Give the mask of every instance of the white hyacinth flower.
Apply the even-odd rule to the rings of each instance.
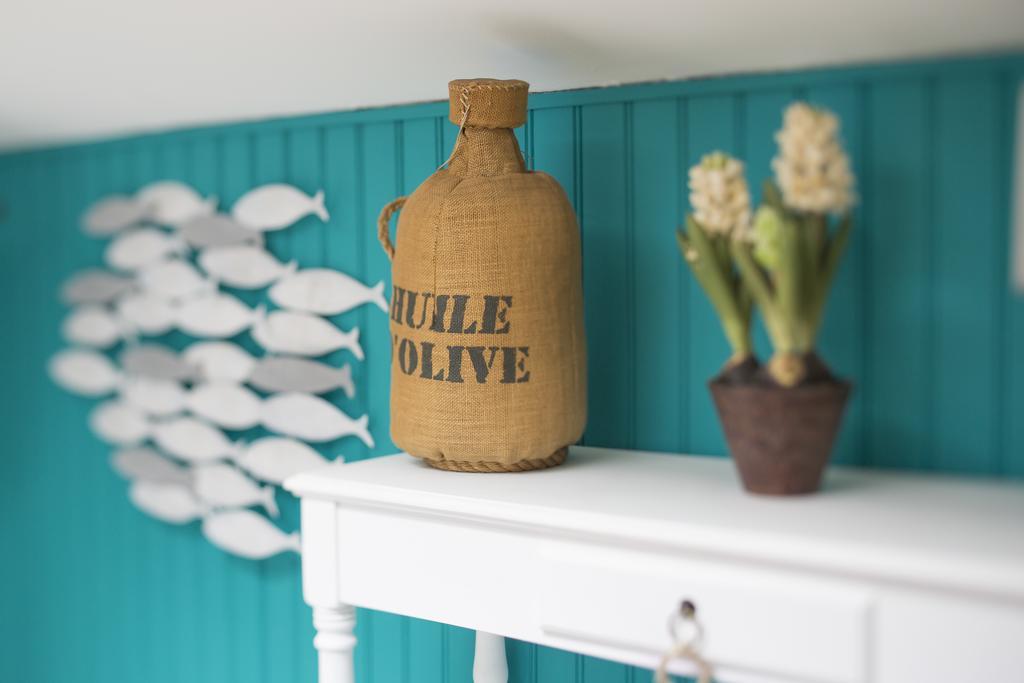
[[[847,210],[855,202],[854,181],[849,160],[840,143],[838,119],[832,112],[800,102],[789,105],[784,115],[783,127],[776,135],[780,153],[772,160],[772,168],[786,204],[796,210],[814,213],[840,213]]]
[[[689,172],[690,203],[697,223],[710,235],[728,236],[745,234],[748,230],[751,216],[750,195],[744,175],[744,166],[742,162],[722,152],[715,152],[703,157],[700,163],[692,167]]]

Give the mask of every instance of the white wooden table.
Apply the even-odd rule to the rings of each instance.
[[[830,470],[825,493],[803,498],[764,498],[744,495],[728,460],[578,447],[562,468],[520,474],[464,474],[433,470],[405,454],[328,467],[291,478],[285,486],[302,499],[304,596],[313,609],[322,683],[351,683],[355,605],[478,630],[477,683],[492,683],[506,678],[502,640],[496,634],[654,669],[670,641],[665,624],[683,600],[692,600],[706,632],[703,651],[722,682],[933,683],[972,681],[1024,681],[1024,488],[1019,484],[860,470]],[[678,662],[673,672],[693,673],[689,664]]]

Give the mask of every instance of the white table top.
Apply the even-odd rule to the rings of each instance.
[[[1024,487],[1019,483],[884,471],[834,468],[829,471],[823,493],[782,499],[745,494],[729,459],[671,455],[574,446],[565,465],[548,470],[510,474],[469,474],[435,470],[405,454],[329,466],[295,476],[286,482],[286,488],[302,498],[337,500],[340,504],[405,510],[424,515],[457,516],[483,523],[565,534],[597,542],[605,540],[674,552],[754,559],[780,565],[938,587],[1024,600]]]

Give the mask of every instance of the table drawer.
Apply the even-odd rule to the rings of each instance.
[[[775,568],[751,567],[739,563],[657,557],[640,552],[617,551],[559,544],[544,549],[543,586],[540,603],[542,629],[548,634],[628,650],[662,653],[669,645],[667,620],[685,598],[693,601],[705,630],[704,653],[719,668],[778,679],[835,683],[860,683],[866,681],[870,595],[870,588],[855,582],[815,578]]]

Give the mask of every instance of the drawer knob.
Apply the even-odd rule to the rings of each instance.
[[[697,607],[691,599],[684,599],[677,610],[671,614],[668,623],[668,628],[673,644],[662,658],[654,677],[655,683],[669,683],[668,666],[674,659],[686,659],[693,663],[697,671],[697,683],[711,683],[711,665],[700,655],[704,634],[704,627],[697,617]]]

